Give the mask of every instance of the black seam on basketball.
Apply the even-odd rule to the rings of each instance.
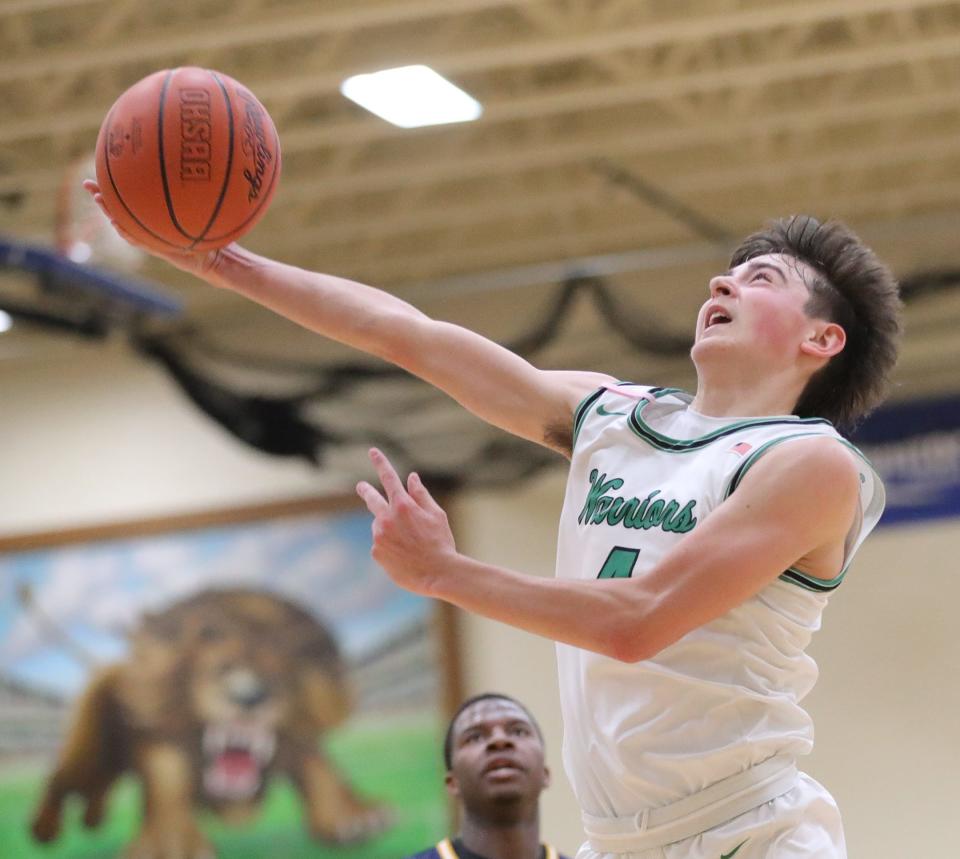
[[[231,98],[225,86],[215,72],[208,70],[221,90],[225,100],[228,119],[228,149],[226,169],[220,193],[210,218],[198,236],[190,246],[191,251],[197,244],[205,239],[207,233],[211,228],[221,209],[230,184],[234,147],[234,119]]]
[[[158,133],[159,166],[163,192],[169,216],[173,226],[186,238],[195,241],[196,237],[184,230],[178,221],[170,194],[165,162],[164,141],[164,107],[169,83],[176,69],[168,72],[163,84],[159,98],[158,117],[157,123]]]
[[[142,230],[162,243],[174,248],[182,250],[182,246],[174,243],[159,235],[149,228],[137,217],[124,200],[119,190],[113,177],[110,162],[109,140],[110,120],[115,111],[115,107],[112,108],[105,121],[107,132],[105,136],[104,143],[105,154],[104,161],[106,166],[107,174],[110,184],[117,199],[130,217]]]
[[[223,234],[216,236],[206,236],[203,241],[211,241],[218,242],[233,235],[244,228],[248,223],[256,217],[265,203],[271,199],[272,190],[278,176],[280,168],[280,143],[278,135],[274,127],[275,154],[274,161],[274,169],[268,186],[264,195],[263,199],[244,221],[231,230]]]

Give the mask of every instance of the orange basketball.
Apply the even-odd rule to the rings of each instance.
[[[222,247],[249,231],[266,211],[277,186],[281,163],[279,141],[273,122],[262,105],[247,88],[223,73],[194,67],[184,67],[153,73],[125,91],[110,109],[99,131],[96,153],[96,174],[106,208],[119,225],[138,241],[157,250],[204,250]]]

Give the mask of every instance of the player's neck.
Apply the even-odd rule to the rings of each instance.
[[[538,859],[540,851],[539,820],[538,816],[507,825],[500,824],[493,826],[465,815],[461,825],[460,838],[467,849],[487,859]]]
[[[805,382],[792,374],[767,375],[726,373],[722,372],[704,373],[699,374],[697,390],[691,407],[701,414],[717,417],[736,417],[790,414],[799,398]]]

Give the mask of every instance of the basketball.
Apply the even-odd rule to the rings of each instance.
[[[249,232],[265,213],[277,187],[281,164],[279,140],[271,117],[250,90],[223,73],[194,67],[182,67],[152,73],[125,91],[111,107],[100,129],[96,149],[96,174],[105,205],[113,220],[135,240],[158,251],[215,249],[223,246]]]

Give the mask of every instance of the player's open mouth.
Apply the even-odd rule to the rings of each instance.
[[[209,725],[205,728],[203,738],[203,755],[204,759],[203,784],[208,795],[214,799],[229,801],[240,801],[252,798],[263,785],[263,770],[273,757],[277,745],[274,733],[260,726],[238,723],[219,723]]]
[[[523,772],[523,768],[511,759],[503,758],[498,758],[487,764],[482,771],[484,776],[490,776],[496,778],[501,778],[510,777]]]
[[[723,310],[719,308],[715,308],[708,311],[705,321],[704,330],[706,330],[716,325],[730,323],[732,318]]]

